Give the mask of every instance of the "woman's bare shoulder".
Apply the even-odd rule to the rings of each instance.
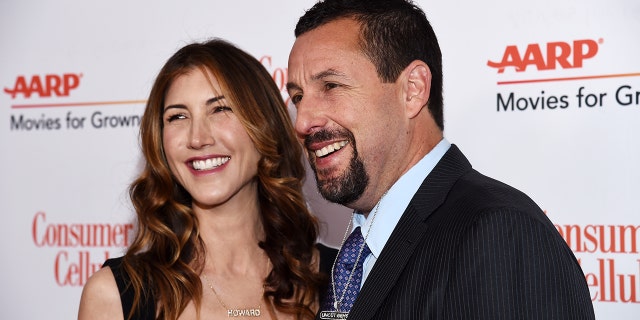
[[[80,302],[78,317],[79,320],[88,319],[123,319],[123,312],[120,298],[120,294],[113,274],[109,267],[104,267],[93,274],[84,286]]]

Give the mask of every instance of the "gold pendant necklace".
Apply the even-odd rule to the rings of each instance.
[[[227,317],[261,317],[261,304],[258,304],[257,307],[243,307],[229,308],[222,300],[215,289],[213,285],[206,276],[207,275],[203,273],[202,275],[205,281],[208,285],[214,294],[217,300],[223,308],[227,310]],[[262,287],[261,300],[263,299],[265,290],[265,286],[263,283]],[[269,269],[269,263],[270,261],[267,255],[267,272]]]

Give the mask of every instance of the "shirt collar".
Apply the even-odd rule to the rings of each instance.
[[[373,209],[367,218],[362,214],[356,211],[354,213],[352,223],[352,230],[361,225],[361,231],[374,257],[378,257],[412,198],[424,180],[447,151],[451,145],[444,137],[434,148],[417,163],[398,179],[380,200]]]

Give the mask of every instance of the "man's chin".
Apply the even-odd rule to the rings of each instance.
[[[314,171],[315,177],[319,187],[322,186],[331,186],[336,184],[340,178],[341,174],[335,167],[319,167],[315,164],[310,165]]]
[[[347,188],[342,184],[336,181],[318,181],[317,185],[319,192],[323,198],[330,202],[346,206],[356,201],[361,195],[361,193],[353,193],[357,190],[351,190],[354,188]]]
[[[325,199],[331,202],[346,205],[350,204],[359,199],[364,192],[368,184],[369,178],[362,161],[357,158],[357,154],[354,154],[350,161],[344,162],[340,162],[337,157],[331,158],[333,160],[322,163],[322,159],[313,159],[317,161],[311,165],[314,172],[319,192]],[[347,153],[339,153],[334,156],[342,155],[343,158]]]

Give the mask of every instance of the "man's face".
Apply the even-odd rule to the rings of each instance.
[[[379,196],[390,186],[386,184],[387,171],[393,171],[399,157],[397,145],[402,145],[406,139],[402,139],[405,126],[401,104],[401,91],[396,83],[382,83],[377,74],[374,65],[363,53],[359,44],[359,25],[352,19],[340,19],[321,26],[297,37],[289,57],[288,91],[297,111],[295,128],[299,138],[306,148],[310,163],[314,171],[321,194],[330,201],[368,212],[375,204]]]

